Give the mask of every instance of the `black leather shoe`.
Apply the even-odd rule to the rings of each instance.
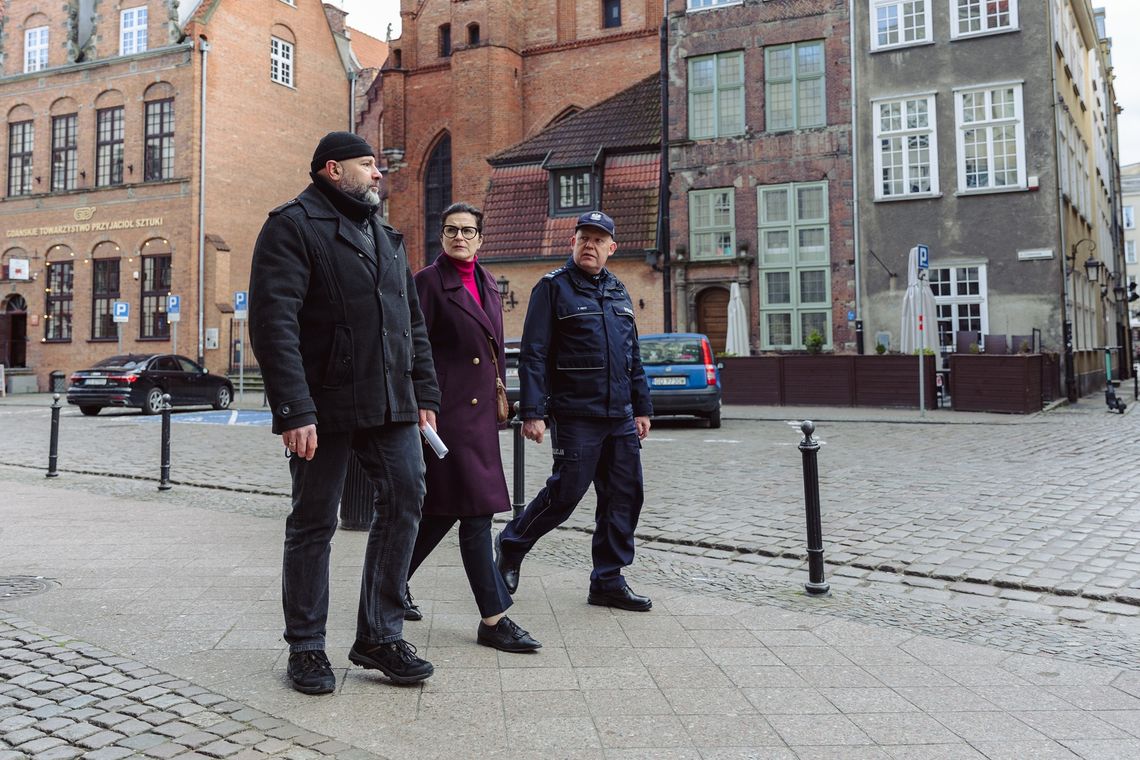
[[[496,535],[494,543],[495,553],[495,564],[501,575],[507,590],[512,595],[516,592],[519,582],[520,563],[507,563],[504,559],[501,544],[501,533]]]
[[[378,669],[395,683],[404,684],[416,683],[433,675],[434,669],[430,662],[416,656],[416,648],[404,640],[376,645],[356,641],[348,654],[350,661],[366,669]]]
[[[336,684],[336,679],[326,654],[320,650],[310,650],[291,653],[288,662],[287,673],[295,690],[307,694],[324,694],[334,692]]]
[[[506,652],[527,652],[539,649],[542,645],[528,633],[504,615],[495,626],[490,626],[482,622],[478,625],[477,640],[479,644],[497,649]]]
[[[649,597],[636,594],[628,586],[624,586],[619,589],[599,592],[591,591],[588,596],[588,603],[592,605],[605,606],[632,611],[649,611],[653,604]]]
[[[412,596],[410,592],[410,586],[406,584],[404,598],[403,596],[404,619],[410,621],[417,621],[422,620],[423,615],[419,607],[415,604]]]

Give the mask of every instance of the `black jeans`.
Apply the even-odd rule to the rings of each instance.
[[[550,435],[554,458],[552,473],[545,486],[520,515],[505,525],[500,537],[502,553],[508,561],[521,560],[539,538],[565,521],[572,513],[593,482],[597,497],[592,551],[593,567],[589,590],[596,592],[615,591],[627,585],[620,571],[632,563],[634,556],[634,534],[645,497],[640,456],[641,447],[634,419],[563,417],[551,421]]]
[[[503,612],[511,606],[512,599],[494,563],[491,536],[492,515],[463,517],[427,515],[422,518],[412,555],[408,574],[410,578],[426,558],[447,534],[455,522],[459,522],[460,554],[467,577],[481,617],[488,618]]]
[[[311,462],[295,456],[289,461],[292,478],[292,511],[286,522],[282,585],[286,638],[291,652],[324,649],[329,598],[329,566],[332,538],[338,523],[338,510],[349,458],[354,451],[377,492],[364,561],[357,621],[357,640],[375,645],[402,639],[404,585],[425,491],[423,458],[418,429],[414,423],[390,423],[383,426],[342,433],[319,433],[318,450]]]

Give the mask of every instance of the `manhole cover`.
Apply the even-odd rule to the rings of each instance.
[[[54,581],[40,576],[0,576],[0,601],[8,599],[35,595],[48,591],[56,585]]]

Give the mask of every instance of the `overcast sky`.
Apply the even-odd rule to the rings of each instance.
[[[1119,140],[1122,164],[1140,163],[1140,44],[1130,40],[1126,30],[1140,30],[1140,0],[1093,0],[1094,7],[1105,7],[1107,31],[1114,41],[1113,60],[1116,77],[1116,88],[1118,103],[1124,110],[1119,120],[1120,131]],[[332,0],[349,12],[348,24],[382,40],[385,38],[388,23],[393,23],[393,39],[400,34],[399,0]]]

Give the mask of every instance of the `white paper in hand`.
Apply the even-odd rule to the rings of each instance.
[[[446,446],[433,428],[429,425],[424,425],[421,429],[422,435],[439,459],[443,459],[449,451]]]

